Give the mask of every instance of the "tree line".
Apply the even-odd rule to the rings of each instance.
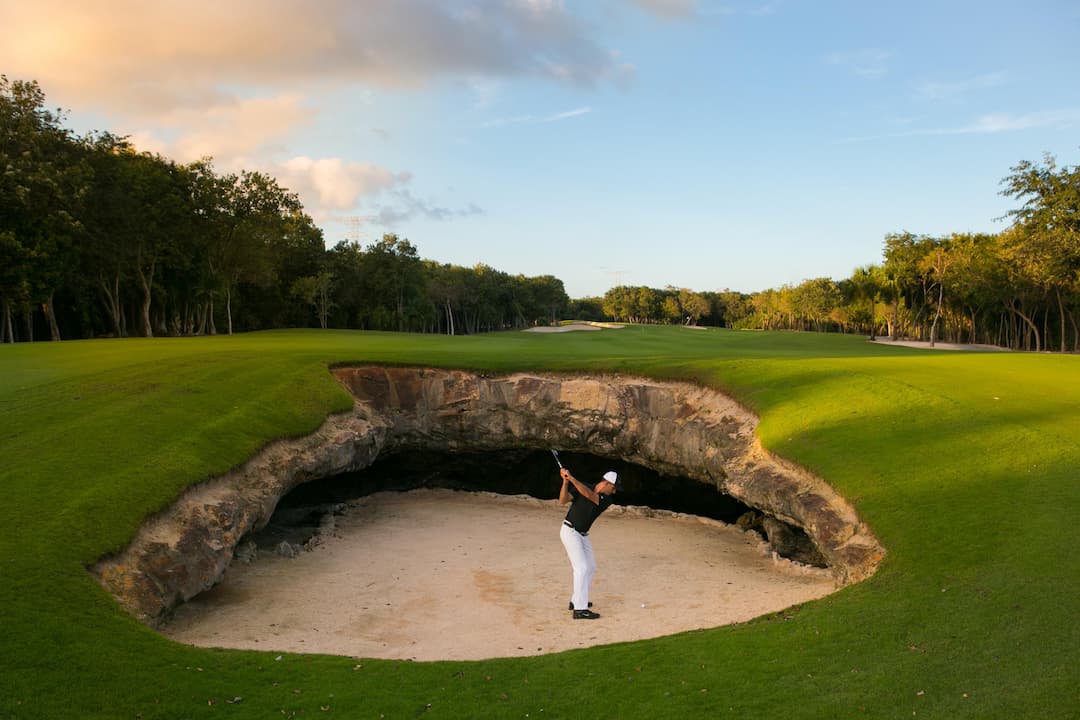
[[[76,136],[62,125],[63,112],[46,109],[44,94],[36,82],[0,79],[0,342],[70,338],[214,334],[218,332],[315,325],[330,327],[423,332],[472,333],[554,321],[569,303],[561,281],[553,277],[512,276],[484,265],[467,268],[421,260],[411,242],[390,233],[366,247],[344,241],[327,250],[322,232],[305,212],[297,196],[261,172],[218,173],[209,158],[185,165],[154,154],[137,151],[127,140],[107,132]]]
[[[44,93],[34,81],[12,81],[0,74],[0,342],[110,336],[195,335],[272,328],[306,326],[462,334],[554,323],[561,317],[646,323],[706,324],[733,328],[843,332],[994,345],[1029,350],[1080,351],[1080,167],[1058,167],[1054,157],[1018,163],[1002,181],[1002,193],[1021,205],[1007,214],[1012,225],[998,234],[959,233],[938,237],[902,232],[885,236],[882,263],[856,268],[847,279],[818,278],[753,293],[617,286],[602,296],[570,301],[559,278],[513,276],[482,264],[469,268],[423,260],[411,242],[390,233],[366,247],[345,241],[326,249],[323,235],[295,194],[260,172],[218,173],[209,158],[185,165],[133,148],[127,140],[107,132],[77,136],[62,126],[63,112],[46,109]]]
[[[1020,207],[1006,214],[1014,222],[1001,233],[957,233],[941,236],[895,233],[885,236],[882,263],[856,268],[847,279],[817,278],[752,293],[730,291],[697,293],[677,288],[616,287],[600,298],[576,301],[576,307],[605,319],[632,322],[693,322],[742,329],[844,332],[924,340],[987,344],[1023,350],[1080,351],[1080,172],[1080,166],[1060,167],[1049,154],[1039,163],[1021,161],[1002,182],[1002,194],[1020,201]]]

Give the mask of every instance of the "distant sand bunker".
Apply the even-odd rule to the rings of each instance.
[[[570,567],[557,533],[566,508],[530,497],[420,489],[409,493],[381,493],[352,501],[327,542],[290,560],[263,550],[251,565],[233,564],[217,587],[180,606],[163,632],[177,641],[203,646],[423,660],[462,660],[543,654],[594,645],[643,639],[742,621],[829,594],[836,587],[828,570],[808,568],[773,558],[766,544],[755,535],[714,521],[649,509],[613,507],[595,523],[592,534],[599,567],[591,595],[601,619],[574,622],[566,608],[571,591]]]
[[[625,326],[620,323],[580,322],[575,322],[564,325],[554,326],[539,326],[526,329],[525,332],[549,333],[559,333],[575,331],[595,331],[605,329],[620,329]]]

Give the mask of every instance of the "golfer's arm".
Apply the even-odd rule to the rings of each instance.
[[[572,500],[572,496],[569,491],[568,486],[566,481],[564,481],[561,486],[559,497],[559,504],[566,504]]]
[[[571,475],[570,480],[575,486],[580,493],[594,504],[599,505],[599,495],[593,490],[582,484],[575,478]]]

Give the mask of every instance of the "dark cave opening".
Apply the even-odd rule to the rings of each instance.
[[[281,499],[268,525],[248,538],[257,548],[283,551],[308,545],[319,529],[351,500],[382,491],[406,491],[423,488],[440,488],[464,491],[484,491],[510,495],[525,494],[541,499],[556,499],[561,484],[553,455],[547,450],[508,449],[495,452],[455,451],[433,451],[406,449],[382,457],[363,470],[315,480],[301,485]],[[773,545],[779,555],[811,565],[825,566],[805,531],[768,519],[753,508],[711,486],[689,478],[666,475],[630,462],[580,453],[560,453],[560,460],[581,482],[594,483],[609,469],[619,474],[619,489],[614,503],[660,509],[706,517],[757,531]]]
[[[560,480],[554,458],[549,451],[509,450],[494,452],[436,452],[407,450],[384,457],[363,470],[318,480],[299,486],[280,501],[279,508],[319,505],[338,503],[380,491],[404,491],[421,488],[442,488],[466,491],[485,491],[503,494],[526,494],[541,499],[555,499],[558,495]],[[581,482],[594,484],[606,470],[614,470],[620,475],[615,504],[644,506],[707,517],[732,524],[752,508],[714,488],[688,478],[662,475],[648,468],[623,461],[567,452],[560,454],[560,460]]]

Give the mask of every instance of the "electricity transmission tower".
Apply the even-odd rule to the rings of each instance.
[[[369,219],[366,216],[352,215],[344,218],[348,228],[348,232],[347,239],[354,244],[359,244],[362,235],[361,231],[363,223]]]

